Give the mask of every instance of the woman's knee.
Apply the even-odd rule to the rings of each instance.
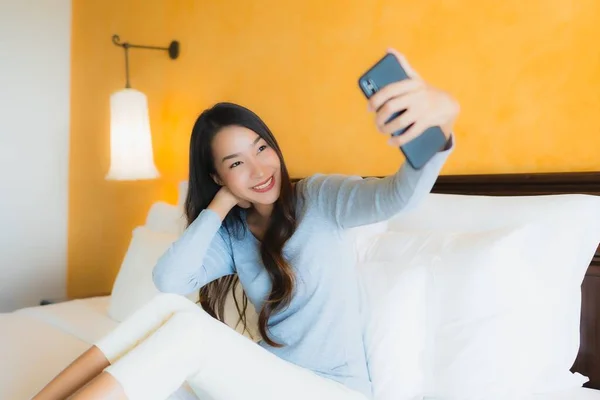
[[[194,358],[198,357],[203,350],[207,336],[210,337],[212,328],[210,319],[212,319],[209,315],[196,312],[186,311],[179,311],[175,313],[161,326],[152,339],[162,343],[168,343],[169,351],[173,357],[185,358],[190,357]],[[179,355],[178,349],[184,353]]]
[[[196,311],[179,311],[173,314],[161,329],[171,332],[169,335],[173,335],[174,340],[178,340],[182,342],[203,343],[212,343],[216,345],[224,340],[227,341],[230,335],[240,335],[221,322],[215,319],[201,309]],[[196,346],[192,343],[191,346]]]
[[[198,311],[182,310],[174,313],[167,323],[171,329],[177,330],[181,329],[182,331],[189,332],[199,333],[208,330],[214,319],[202,310]]]

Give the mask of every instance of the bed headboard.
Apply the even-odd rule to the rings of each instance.
[[[542,173],[520,174],[470,175],[444,175],[439,177],[431,192],[436,193],[484,195],[505,196],[528,195],[568,194],[577,193],[600,195],[600,172],[576,172],[574,173]],[[578,372],[588,377],[590,381],[584,386],[592,388],[600,389],[600,245],[589,267],[582,285],[582,302],[580,336],[580,348],[578,356],[572,368],[572,372]]]

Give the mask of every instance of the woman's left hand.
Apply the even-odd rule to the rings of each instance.
[[[410,79],[392,83],[384,87],[370,98],[368,107],[371,112],[376,111],[375,120],[378,130],[382,133],[388,135],[412,125],[412,126],[403,133],[388,140],[388,144],[396,147],[401,146],[421,135],[428,127],[439,126],[448,139],[451,134],[460,109],[458,102],[447,93],[429,85],[411,68],[403,55],[393,49],[388,49],[388,52],[394,54],[406,72]],[[387,121],[394,113],[404,111],[404,113],[386,124]]]

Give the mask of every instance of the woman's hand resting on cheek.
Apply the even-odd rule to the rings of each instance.
[[[207,208],[212,210],[218,214],[221,218],[221,220],[224,220],[226,216],[232,208],[237,205],[241,207],[246,209],[251,207],[251,203],[249,201],[241,199],[234,195],[226,186],[222,186],[217,193]]]
[[[419,136],[427,129],[434,126],[439,126],[448,140],[453,130],[460,108],[458,102],[447,93],[429,85],[412,69],[403,55],[393,49],[388,49],[388,53],[394,54],[410,78],[399,82],[392,83],[384,87],[370,98],[368,106],[369,111],[374,112],[376,125],[380,132],[388,135],[412,125],[409,129],[402,134],[389,139],[388,144],[397,147],[401,146]],[[405,110],[403,114],[386,123],[393,114]]]

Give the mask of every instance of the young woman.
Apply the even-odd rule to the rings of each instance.
[[[371,398],[371,387],[363,345],[358,284],[351,253],[344,246],[343,229],[385,220],[420,201],[429,192],[453,146],[451,132],[460,107],[449,95],[426,84],[397,52],[391,49],[413,78],[384,87],[367,102],[378,130],[387,136],[404,127],[411,126],[404,135],[387,140],[395,148],[421,135],[427,127],[441,126],[449,142],[421,171],[404,164],[393,176],[377,179],[317,174],[292,184],[277,142],[263,121],[250,110],[231,103],[220,103],[200,114],[191,135],[189,185],[185,206],[188,223],[186,231],[160,259],[152,272],[155,284],[161,293],[72,363],[37,395],[35,400],[72,398],[77,399],[165,399],[186,380],[200,399],[293,399],[362,400]],[[222,323],[225,297],[238,280],[259,314],[258,326],[261,338],[257,344]],[[202,308],[182,296],[200,290]],[[391,114],[406,109],[406,113],[386,124]]]

